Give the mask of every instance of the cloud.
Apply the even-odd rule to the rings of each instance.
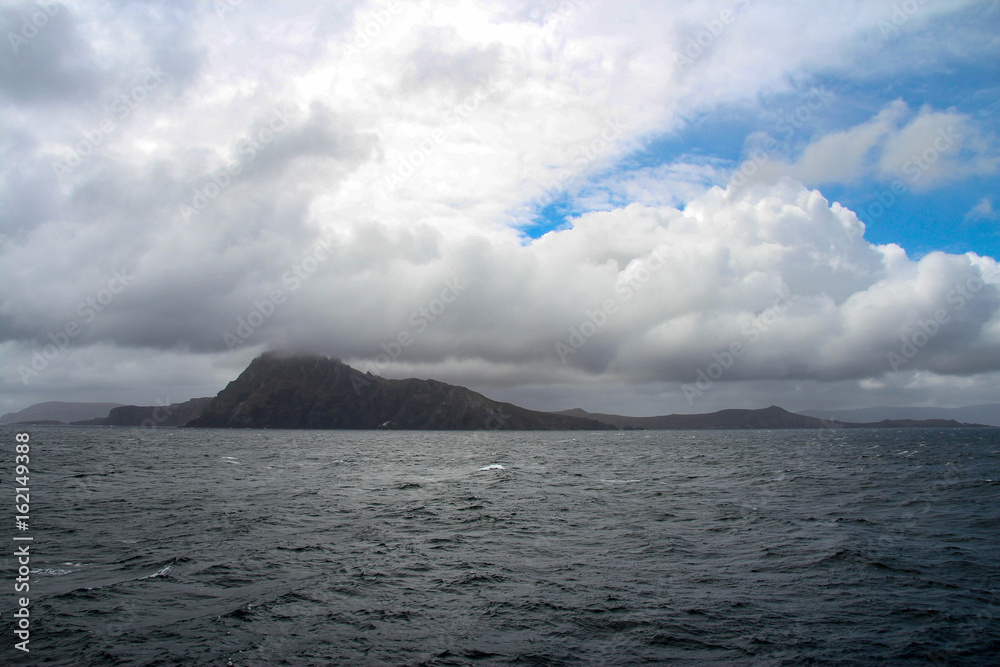
[[[624,203],[639,203],[649,206],[667,205],[680,206],[702,194],[713,185],[725,181],[729,165],[725,160],[685,154],[675,161],[660,165],[620,171],[610,176],[604,175],[598,182],[584,184],[576,195],[579,204],[588,210],[607,210]]]
[[[915,115],[904,102],[898,100],[889,104],[871,120],[848,129],[827,134],[810,142],[794,162],[781,160],[776,153],[793,148],[774,140],[775,155],[768,155],[768,164],[760,171],[763,176],[773,178],[777,174],[791,176],[809,184],[852,184],[864,179],[878,180],[883,182],[898,181],[905,187],[917,192],[927,191],[970,177],[996,174],[1000,165],[1000,152],[996,144],[971,116],[953,111],[940,112],[925,106]]]
[[[281,242],[265,228],[229,239],[226,255],[211,268],[198,265],[212,256],[211,245],[195,253],[184,247],[191,239],[161,236],[127,266],[128,284],[101,309],[89,304],[109,286],[114,273],[93,272],[94,288],[79,290],[80,274],[67,271],[60,282],[47,275],[49,300],[44,308],[25,300],[4,302],[4,335],[28,351],[74,320],[82,330],[73,343],[225,352],[242,322],[250,322],[252,335],[240,336],[238,348],[260,346],[321,350],[367,365],[404,332],[411,342],[394,362],[433,364],[459,360],[507,368],[501,375],[527,383],[604,376],[631,382],[687,382],[736,341],[747,351],[726,377],[732,380],[776,379],[837,380],[883,375],[895,370],[889,360],[910,334],[944,310],[948,323],[904,367],[960,375],[1000,369],[1000,298],[995,261],[977,256],[933,253],[913,262],[896,246],[874,246],[861,239],[862,226],[853,213],[790,180],[775,185],[725,190],[715,187],[680,209],[636,204],[577,217],[572,225],[523,246],[511,232],[504,241],[483,236],[452,240],[428,225],[405,230],[372,222],[330,239],[329,255],[309,263],[318,254],[293,242]],[[30,273],[6,271],[13,293],[32,293]],[[465,286],[453,300],[437,303],[451,280]],[[586,321],[598,328],[577,347]],[[394,364],[382,364],[373,370],[395,375]]]
[[[973,221],[996,220],[999,214],[994,210],[992,199],[984,196],[965,216],[965,221]]]
[[[908,183],[912,189],[922,191],[971,176],[996,173],[1000,164],[1000,155],[995,144],[985,137],[974,121],[967,115],[955,112],[937,112],[925,107],[910,123],[888,137],[878,166],[883,178],[899,177]]]
[[[5,37],[3,47],[0,51],[0,99],[21,104],[48,104],[86,100],[100,88],[103,77],[93,50],[79,29],[73,10],[61,3],[24,3],[0,8],[0,31]]]
[[[904,103],[898,101],[889,105],[870,121],[846,130],[829,134],[814,141],[805,148],[798,160],[787,172],[807,183],[851,183],[859,180],[869,172],[871,154],[877,148],[884,145],[887,137],[898,130],[898,123],[909,111]]]
[[[860,64],[898,69],[871,39],[893,3],[742,3],[721,34],[711,33],[721,9],[711,4],[487,3],[406,2],[397,13],[374,3],[242,3],[217,13],[216,6],[150,2],[121,5],[64,5],[19,53],[0,56],[1,162],[0,334],[6,401],[27,390],[17,370],[73,329],[70,342],[27,387],[137,388],[144,357],[151,377],[175,367],[197,375],[201,362],[211,367],[191,387],[220,381],[262,348],[314,349],[356,361],[393,375],[414,373],[529,393],[541,387],[674,387],[690,382],[734,341],[748,348],[723,381],[769,383],[784,377],[817,386],[918,373],[947,377],[993,372],[997,349],[995,262],[983,256],[932,254],[913,262],[898,246],[869,244],[855,215],[811,188],[819,184],[906,177],[906,161],[937,139],[940,127],[959,135],[912,187],[938,187],[951,179],[996,172],[996,148],[981,119],[962,112],[890,102],[866,121],[808,141],[800,153],[774,151],[769,179],[723,189],[729,159],[688,147],[664,165],[638,159],[648,139],[679,133],[691,119],[723,108],[752,120],[766,97],[808,87],[816,73],[853,73]],[[894,372],[886,356],[943,308],[950,322]],[[540,207],[563,198],[583,214],[536,240],[525,238]],[[906,30],[959,13],[969,3],[948,3],[915,17]],[[712,39],[691,65],[680,68],[678,56],[707,29]],[[959,313],[947,297],[974,278],[984,282]],[[587,320],[599,329],[561,359],[559,349]],[[17,31],[33,4],[4,8],[3,25]],[[466,286],[446,304],[441,292],[455,280]],[[987,50],[982,40],[966,45],[972,55]],[[152,67],[163,79],[142,85]],[[67,172],[53,166],[80,157]]]

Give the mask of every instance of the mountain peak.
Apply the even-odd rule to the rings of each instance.
[[[492,400],[469,389],[433,380],[408,379],[390,380],[354,369],[339,360],[316,354],[269,352],[258,357],[214,399],[201,416],[189,422],[188,426],[209,427],[343,429],[370,429],[379,428],[457,430],[532,430],[578,429],[599,430],[614,428],[594,420],[537,412]]]
[[[330,362],[343,365],[343,362],[339,358],[333,357],[318,353],[306,352],[295,352],[276,350],[264,352],[254,359],[250,364],[257,363],[294,362]]]

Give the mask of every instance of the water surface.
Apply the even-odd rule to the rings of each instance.
[[[31,431],[32,649],[27,659],[5,638],[0,659],[6,664],[147,665],[549,665],[725,662],[731,664],[1000,664],[1000,430],[903,430],[469,433],[73,428],[35,427]],[[14,593],[2,596],[2,630],[11,639]],[[13,451],[13,429],[0,430]],[[7,557],[8,582],[16,565]]]

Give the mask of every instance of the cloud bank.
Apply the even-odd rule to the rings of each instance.
[[[556,409],[577,398],[585,407],[646,412],[705,409],[806,388],[840,408],[859,387],[889,397],[916,390],[922,398],[993,391],[1000,364],[1000,295],[997,262],[986,254],[933,252],[914,259],[896,244],[872,245],[857,215],[814,189],[832,183],[903,179],[914,192],[997,171],[996,143],[977,117],[947,107],[892,101],[861,122],[783,141],[743,176],[738,162],[692,153],[656,165],[629,163],[656,140],[719,108],[755,108],[762,94],[809,94],[811,74],[866,66],[868,77],[884,76],[890,65],[870,56],[887,48],[880,22],[892,16],[892,3],[728,3],[657,7],[568,1],[560,3],[208,4],[176,7],[173,3],[12,5],[2,9],[3,33],[17,36],[0,55],[3,140],[0,326],[4,404],[12,409],[49,398],[150,402],[213,393],[264,349],[317,350],[388,377],[415,375],[470,384],[493,395]],[[905,36],[978,5],[956,1],[924,8],[898,29]],[[568,199],[578,211],[552,230],[539,231],[539,210]],[[913,174],[913,161],[931,147],[938,155]],[[565,398],[543,406],[545,392]],[[844,100],[831,92],[824,109]]]

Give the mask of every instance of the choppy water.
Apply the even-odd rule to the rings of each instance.
[[[31,427],[32,636],[29,657],[12,649],[13,559],[7,556],[0,606],[3,664],[143,665],[475,665],[675,664],[1000,664],[1000,430],[971,430],[540,433],[478,433],[161,430]],[[12,489],[13,430],[5,427],[7,485]]]

